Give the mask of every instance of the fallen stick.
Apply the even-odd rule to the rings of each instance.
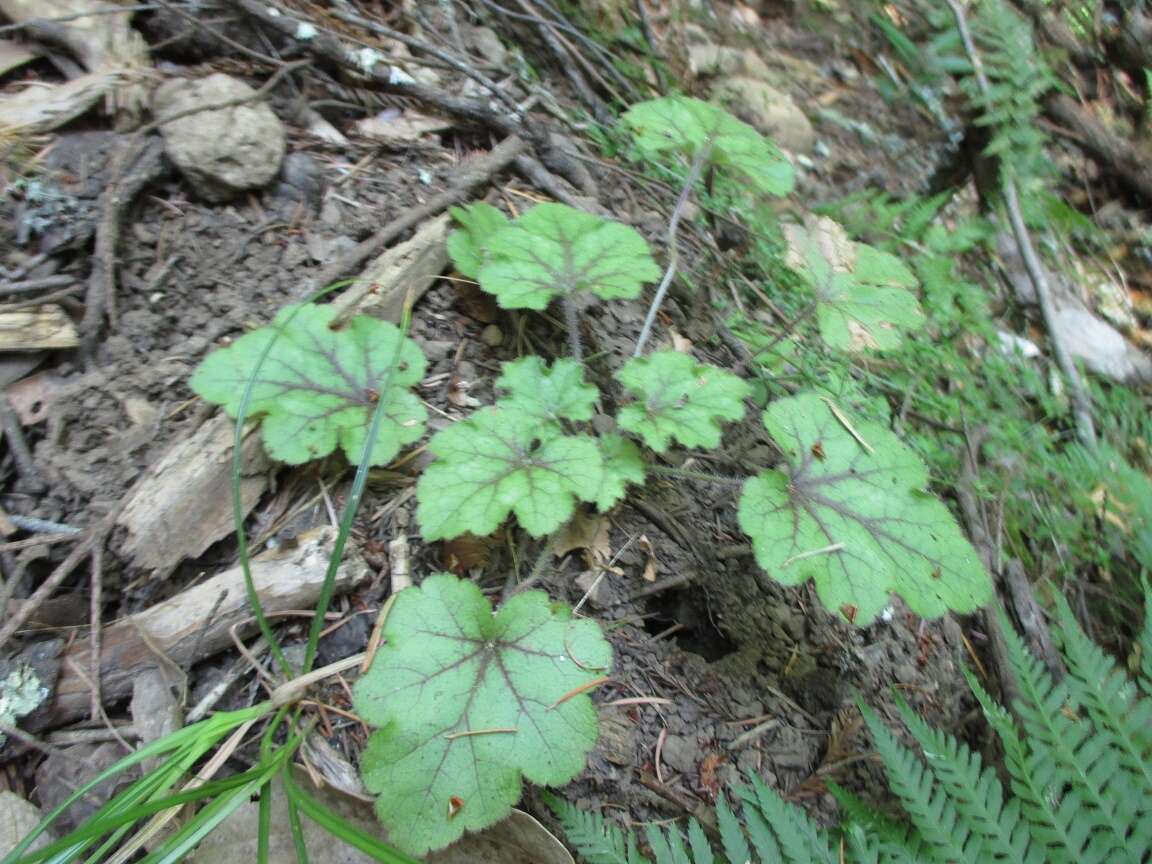
[[[395,220],[390,222],[380,231],[358,244],[337,260],[324,268],[308,284],[298,299],[303,299],[360,268],[372,257],[379,254],[385,247],[425,220],[438,215],[452,205],[467,200],[479,186],[489,183],[495,175],[526,151],[527,145],[517,137],[513,136],[504,140],[491,151],[483,156],[461,163],[449,188]]]
[[[134,679],[144,670],[156,666],[187,668],[231,646],[230,628],[235,625],[242,634],[256,631],[246,595],[242,571],[238,566],[189,589],[164,602],[104,627],[99,685],[105,705],[131,697]],[[251,574],[267,615],[313,607],[323,584],[332,537],[330,529],[321,529],[289,552],[281,552],[254,559]],[[39,713],[36,728],[57,727],[86,717],[89,712],[90,689],[87,672],[90,663],[91,641],[87,638],[75,641],[63,654],[59,676],[52,699]],[[336,574],[336,591],[347,592],[371,573],[360,559],[345,561]]]
[[[529,141],[541,161],[551,170],[568,179],[586,195],[597,197],[596,183],[587,169],[562,148],[545,124],[525,118],[522,114],[497,110],[486,100],[459,95],[434,87],[397,78],[387,58],[373,54],[366,54],[356,45],[339,38],[330,31],[292,10],[278,8],[265,0],[231,0],[231,4],[293,42],[293,46],[314,57],[347,70],[355,76],[361,76],[384,92],[412,98],[458,120],[492,130],[503,136],[521,136]],[[312,26],[311,35],[306,39],[299,36],[302,24]],[[422,216],[436,215],[437,210]]]

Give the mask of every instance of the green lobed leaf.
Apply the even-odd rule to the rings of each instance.
[[[918,284],[913,272],[897,257],[864,244],[851,242],[840,225],[826,216],[808,220],[805,227],[794,225],[784,226],[789,248],[788,263],[811,282],[816,293],[818,327],[823,339],[830,347],[851,351],[894,349],[902,343],[904,332],[916,329],[923,324],[924,316],[913,290]]]
[[[782,197],[793,190],[795,179],[794,170],[784,154],[769,140],[722,108],[697,99],[681,96],[670,96],[635,104],[623,115],[622,122],[633,134],[638,149],[645,157],[658,157],[671,152],[678,152],[692,158],[711,140],[712,150],[709,158],[712,164],[726,169],[751,183],[758,191]]]
[[[502,308],[543,310],[555,297],[568,297],[587,292],[604,299],[632,299],[640,295],[643,283],[657,280],[661,272],[651,255],[646,241],[635,229],[564,205],[547,203],[535,206],[512,223],[492,235],[487,244],[487,258],[478,275],[481,288],[494,295]]]
[[[499,230],[509,224],[508,218],[498,209],[484,202],[477,202],[464,208],[454,207],[449,211],[453,218],[461,227],[450,234],[447,241],[447,249],[456,268],[462,275],[472,279],[476,278],[483,263],[488,241]]]
[[[521,776],[542,786],[567,783],[581,771],[597,737],[597,714],[586,689],[611,667],[611,649],[592,620],[572,618],[569,608],[551,602],[543,591],[514,595],[495,615],[477,585],[441,573],[399,593],[384,627],[382,643],[367,674],[354,686],[354,710],[376,728],[363,755],[361,769],[367,789],[380,795],[375,808],[392,842],[416,856],[447,845],[467,831],[479,830],[504,818],[521,796]]]
[[[239,337],[229,347],[213,352],[202,362],[189,382],[192,389],[207,401],[221,405],[235,418],[248,379],[257,374],[248,408],[249,416],[262,418],[261,429],[266,450],[274,459],[294,465],[325,457],[339,446],[353,465],[358,463],[377,400],[386,399],[386,411],[369,459],[371,465],[388,464],[403,446],[422,437],[428,413],[409,388],[422,380],[426,363],[420,348],[392,324],[365,316],[356,316],[342,331],[330,328],[337,310],[328,305],[308,305],[283,307],[272,324]],[[396,355],[397,340],[403,340],[400,359],[385,393],[377,391]],[[256,374],[257,365],[272,341],[273,345]]]
[[[687,447],[717,447],[721,439],[721,421],[737,421],[745,415],[743,401],[752,390],[746,381],[720,368],[696,362],[690,355],[668,350],[631,360],[615,374],[617,378],[638,400],[620,409],[617,420],[621,428],[639,435],[650,448],[659,453],[665,452],[673,439]]]
[[[425,540],[451,538],[467,533],[483,536],[491,533],[513,512],[526,532],[535,537],[552,532],[571,517],[577,500],[596,501],[603,478],[603,461],[595,439],[585,435],[565,435],[531,415],[511,408],[494,406],[480,410],[434,435],[427,447],[437,459],[426,468],[417,485],[418,517]]]
[[[613,433],[609,433],[600,437],[599,441],[604,470],[602,481],[594,501],[600,512],[605,512],[624,497],[628,484],[642,484],[645,479],[645,464],[641,451],[629,438]]]
[[[570,359],[558,359],[549,366],[535,355],[502,364],[502,372],[496,383],[496,388],[508,392],[497,401],[498,406],[512,408],[543,420],[556,421],[562,418],[578,421],[591,420],[599,393],[595,386],[585,382],[582,364]]]
[[[889,430],[874,423],[853,424],[857,439],[824,399],[810,393],[776,401],[763,414],[763,423],[784,454],[783,467],[746,480],[739,502],[738,517],[742,529],[752,538],[757,561],[776,581],[793,586],[811,578],[824,605],[862,626],[872,622],[888,603],[890,591],[899,594],[914,612],[925,617],[939,617],[949,610],[969,613],[992,598],[992,584],[977,556],[944,504],[925,491],[927,472],[919,457]]]

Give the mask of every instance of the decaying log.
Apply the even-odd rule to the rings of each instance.
[[[193,587],[168,600],[106,627],[102,635],[100,686],[105,705],[129,698],[134,680],[143,670],[159,666],[186,671],[193,664],[231,646],[230,627],[239,624],[239,634],[255,632],[241,568],[236,567]],[[323,529],[305,537],[296,548],[258,557],[252,564],[253,579],[267,615],[294,609],[312,609],[322,586],[332,540],[331,529]],[[89,716],[90,690],[87,678],[91,642],[86,638],[75,641],[64,653],[56,688],[48,708],[40,713],[39,728],[62,725]],[[359,559],[345,560],[336,577],[336,591],[348,591],[371,574],[369,568]]]
[[[354,283],[334,300],[332,305],[338,310],[335,322],[344,323],[356,314],[364,314],[395,323],[399,322],[406,296],[411,290],[414,303],[448,266],[447,241],[449,218],[445,213],[423,224],[411,239],[387,250],[372,261]]]
[[[1152,203],[1152,153],[1120,137],[1104,125],[1087,109],[1065,94],[1059,94],[1046,101],[1045,108],[1047,115],[1058,124],[1072,133],[1072,140],[1092,158],[1101,164],[1103,169],[1114,174],[1148,203]]]
[[[185,558],[195,558],[233,530],[233,510],[230,484],[234,423],[221,413],[200,426],[190,437],[176,443],[149,471],[147,476],[136,486],[117,524],[128,530],[119,552],[131,558],[133,564],[164,578]],[[245,515],[251,511],[267,487],[271,462],[264,453],[257,433],[251,430],[245,438],[242,459],[241,497]]]

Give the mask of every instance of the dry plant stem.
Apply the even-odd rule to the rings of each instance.
[[[143,11],[153,11],[162,7],[153,3],[92,9],[78,13],[63,16],[47,18],[36,18],[17,23],[0,26],[0,34],[25,29],[65,23],[86,18],[111,14],[126,14]]]
[[[263,0],[231,0],[232,5],[289,39],[313,56],[364,77],[372,84],[387,93],[410,97],[462,121],[491,129],[504,136],[522,136],[530,142],[545,165],[570,180],[587,195],[596,196],[596,185],[588,171],[570,155],[555,145],[549,138],[547,126],[495,110],[484,100],[456,95],[438,88],[416,83],[399,84],[392,80],[389,64],[376,62],[366,69],[358,63],[358,53],[350,45],[321,29],[311,40],[299,40],[296,36],[300,22],[312,23],[297,13],[281,9]]]
[[[527,155],[519,155],[514,161],[516,169],[525,178],[557,200],[576,209],[588,209],[586,204],[576,197],[563,185],[563,181],[547,169],[536,159]]]
[[[570,356],[578,363],[583,363],[583,348],[580,330],[580,318],[579,311],[574,300],[570,297],[563,297],[562,306],[564,314]]]
[[[677,270],[678,264],[677,236],[679,223],[694,185],[712,148],[711,140],[697,152],[672,212],[667,233],[668,261],[667,267],[648,312],[634,350],[633,357],[640,357],[650,336],[658,313]]]
[[[638,101],[640,97],[633,84],[616,68],[623,60],[566,21],[554,19],[545,19],[538,16],[514,11],[489,0],[481,0],[481,3],[501,15],[512,19],[528,22],[538,26],[542,20],[559,33],[567,33],[600,58],[602,69],[606,71],[630,97],[625,102]],[[559,16],[558,12],[553,9],[553,13]]]
[[[640,22],[641,31],[649,50],[651,57],[656,60],[662,60],[657,48],[657,43],[653,33],[644,0],[634,0],[634,7]],[[656,76],[659,91],[664,93],[668,89],[663,69],[658,65],[652,65],[651,68]]]
[[[590,86],[579,67],[583,59],[576,52],[570,51],[554,28],[551,22],[539,15],[528,0],[516,0],[517,4],[527,14],[534,19],[538,31],[542,39],[561,67],[564,73],[585,105],[589,108],[596,119],[603,122],[611,115],[608,108]]]
[[[0,305],[0,314],[14,312],[55,302],[72,296],[80,292],[84,286],[77,284],[73,284],[68,287],[50,293],[34,299]]]
[[[35,464],[31,451],[25,439],[19,420],[6,395],[0,394],[0,425],[17,473],[30,490],[35,493],[44,492],[47,486]]]
[[[88,362],[92,360],[100,332],[106,317],[115,324],[115,310],[117,255],[125,211],[138,194],[164,171],[163,146],[159,141],[147,139],[138,133],[123,143],[113,159],[109,185],[100,198],[100,214],[96,228],[92,270],[85,297],[85,310],[81,323],[81,352]]]
[[[212,37],[242,54],[256,60],[274,65],[280,65],[282,61],[265,55],[243,44],[232,39],[200,19],[175,5],[164,0],[158,0],[162,8],[167,11],[175,14]],[[157,46],[153,46],[153,50],[157,50]]]
[[[1125,182],[1148,203],[1152,203],[1152,160],[1147,149],[1118,136],[1102,123],[1093,112],[1061,92],[1045,102],[1045,112],[1059,125],[1054,130],[1056,134],[1073,142],[1093,159]]]
[[[1057,363],[1068,384],[1079,440],[1085,447],[1096,448],[1096,437],[1090,401],[1078,371],[1055,326],[1056,312],[1046,274],[1033,245],[1021,211],[1018,189],[1014,179],[1003,173],[1001,184],[1009,220],[1015,240],[1034,288]],[[983,67],[982,60],[970,31],[964,6],[957,0],[947,0],[954,17],[978,87],[985,98],[990,98],[991,86]]]
[[[527,146],[521,139],[513,136],[503,141],[487,154],[461,164],[449,189],[430,199],[422,206],[410,210],[399,218],[389,222],[383,229],[355,246],[346,255],[324,268],[307,285],[297,299],[303,299],[359,269],[370,258],[378,254],[392,242],[425,220],[468,198],[478,186],[491,182],[492,178],[526,150]]]
[[[366,653],[360,653],[343,659],[293,679],[277,687],[269,697],[274,708],[292,704],[299,700],[312,685],[327,678],[361,666],[366,657]]]
[[[65,274],[20,282],[11,282],[0,286],[0,295],[27,293],[48,288],[55,288],[72,285],[77,281],[77,277]],[[42,298],[36,302],[44,302]]]
[[[453,55],[426,42],[349,11],[334,7],[331,14],[339,20],[362,27],[403,44],[413,49],[430,55],[442,61],[450,67],[472,79],[489,91],[515,115],[520,111],[515,101],[502,91],[498,84],[468,64],[463,62]]]
[[[94,723],[103,713],[102,696],[100,682],[101,655],[103,563],[104,549],[103,542],[93,546],[91,557],[89,631],[90,642],[92,649],[89,658],[89,674],[92,684],[91,689],[90,718]]]

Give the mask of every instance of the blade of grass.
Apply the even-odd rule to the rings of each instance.
[[[41,823],[7,854],[0,864],[15,864],[19,861],[33,862],[45,859],[42,850],[26,858],[21,858],[34,841],[47,830],[64,811],[98,785],[143,761],[175,751],[170,758],[99,809],[86,824],[58,842],[69,840],[90,845],[89,836],[98,837],[108,832],[99,829],[101,819],[117,813],[120,809],[132,807],[173,782],[236,726],[257,719],[271,708],[270,704],[262,703],[247,709],[219,714],[151,743],[113,764],[76,790],[48,814]]]
[[[260,791],[257,832],[257,864],[268,864],[270,840],[271,810],[272,805],[273,791],[270,783],[266,783]]]
[[[325,615],[334,593],[336,576],[342,560],[344,548],[348,537],[366,485],[370,468],[370,456],[375,443],[379,428],[388,407],[385,395],[389,390],[392,378],[400,360],[404,340],[410,328],[415,287],[411,287],[405,298],[399,327],[400,334],[391,363],[376,388],[380,395],[373,413],[352,485],[347,498],[323,583],[316,605],[308,640],[303,667],[304,674],[310,671],[315,660],[320,635],[325,625]]]
[[[296,804],[300,811],[334,837],[371,856],[383,864],[421,864],[418,860],[410,857],[354,826],[348,823],[299,787],[289,771],[285,771],[283,778],[286,793]]]
[[[287,797],[287,808],[289,824],[294,844],[298,864],[308,864],[309,858],[298,805],[292,798]],[[282,771],[285,775],[293,769],[289,763]]]
[[[294,671],[288,662],[266,616],[251,574],[249,545],[244,527],[244,515],[241,488],[243,443],[248,410],[253,390],[264,363],[283,331],[305,305],[312,303],[332,292],[349,284],[353,280],[344,280],[317,291],[288,316],[261,353],[251,374],[246,382],[238,407],[234,427],[232,462],[230,481],[233,510],[234,529],[237,542],[237,552],[241,567],[247,596],[258,627],[285,679],[293,677]]]

